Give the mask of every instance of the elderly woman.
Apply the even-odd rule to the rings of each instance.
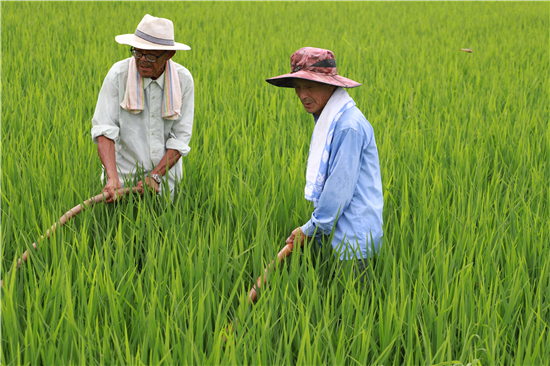
[[[332,246],[342,261],[353,261],[356,275],[364,282],[364,274],[372,249],[378,250],[382,242],[383,231],[382,226],[383,197],[378,153],[373,128],[344,88],[352,88],[362,85],[352,80],[338,75],[334,54],[329,50],[307,47],[298,50],[291,57],[291,73],[267,79],[269,83],[279,87],[294,88],[306,111],[312,114],[315,122],[307,164],[305,194],[305,198],[313,202],[314,210],[309,220],[302,226],[294,229],[286,243],[305,242],[315,238],[320,245],[324,236],[328,238],[333,232]]]

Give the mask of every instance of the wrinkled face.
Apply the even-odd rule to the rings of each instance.
[[[165,68],[166,62],[168,60],[174,55],[175,51],[149,50],[145,50],[136,48],[136,50],[143,54],[158,56],[156,62],[151,62],[147,60],[145,55],[143,55],[140,59],[136,59],[138,72],[144,78],[157,78],[163,73]]]
[[[335,86],[302,79],[294,79],[294,86],[296,93],[303,105],[306,111],[313,114],[320,115],[326,104],[336,88]]]

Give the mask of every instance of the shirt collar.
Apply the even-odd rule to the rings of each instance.
[[[145,90],[152,82],[156,82],[162,90],[163,88],[164,90],[164,72],[155,80],[150,79],[152,78],[143,78],[143,86]]]

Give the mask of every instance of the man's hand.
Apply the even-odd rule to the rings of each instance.
[[[108,178],[107,183],[103,189],[102,193],[103,192],[110,195],[110,197],[106,202],[110,203],[114,202],[122,196],[117,195],[117,190],[121,188],[121,185],[119,180],[118,177],[115,179]]]
[[[145,183],[145,185],[152,189],[153,190],[157,193],[161,192],[160,191],[160,188],[155,180],[148,176],[144,179]],[[142,181],[137,182],[137,187],[140,192],[145,192],[143,184],[144,186],[143,179]]]
[[[291,235],[287,238],[286,243],[289,244],[294,244],[298,243],[302,246],[310,240],[311,238],[307,236],[302,232],[301,227],[299,227],[292,231]]]

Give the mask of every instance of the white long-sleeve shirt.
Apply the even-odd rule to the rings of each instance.
[[[176,68],[180,82],[182,99],[181,116],[176,120],[168,120],[161,117],[162,100],[164,88],[164,76],[162,75],[155,80],[144,78],[144,110],[138,114],[133,114],[123,109],[120,104],[123,99],[128,75],[128,67],[129,59],[125,59],[114,64],[108,73],[101,88],[92,122],[91,134],[93,142],[97,144],[97,137],[102,135],[114,141],[116,162],[120,181],[123,186],[126,181],[134,184],[143,177],[135,173],[147,174],[157,165],[169,149],[177,150],[182,156],[186,156],[190,150],[189,144],[192,133],[194,110],[194,84],[192,76],[186,68],[176,63]],[[170,190],[173,192],[176,181],[182,177],[182,158],[167,173]]]

